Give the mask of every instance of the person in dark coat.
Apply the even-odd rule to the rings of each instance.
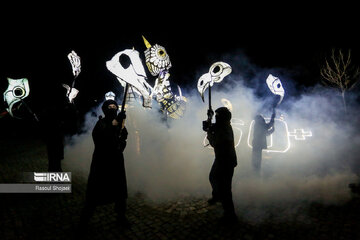
[[[209,126],[204,126],[202,130],[207,131],[207,137],[211,146],[214,148],[215,155],[215,159],[210,172],[209,177],[210,183],[212,187],[212,198],[207,201],[211,205],[217,202],[221,202],[224,212],[223,220],[228,221],[236,221],[237,219],[232,198],[232,190],[231,192],[233,173],[234,175],[234,169],[237,165],[237,158],[235,150],[233,130],[230,123],[231,119],[231,112],[225,107],[221,107],[215,110],[216,123]]]
[[[275,109],[274,109],[269,123],[266,123],[265,119],[260,115],[256,115],[255,118],[254,130],[253,134],[252,149],[252,164],[253,170],[257,176],[261,176],[260,175],[262,156],[262,151],[263,149],[267,149],[267,145],[266,136],[267,136],[273,133],[275,129],[274,127]]]
[[[115,211],[117,214],[117,222],[124,226],[129,227],[129,223],[125,215],[126,207],[126,200],[128,196],[123,152],[126,146],[126,141],[128,133],[125,127],[122,128],[122,123],[125,118],[125,113],[117,115],[118,107],[117,103],[113,100],[106,100],[103,104],[102,109],[105,115],[105,118],[100,117],[93,130],[92,135],[95,147],[89,174],[86,195],[85,206],[83,210],[80,222],[81,227],[87,224],[95,210],[96,206],[113,203],[115,202]]]
[[[46,146],[48,161],[48,172],[62,172],[62,168],[61,163],[64,158],[65,137],[73,135],[77,132],[79,125],[79,119],[78,112],[75,105],[69,102],[68,98],[66,96],[66,92],[62,87],[60,90],[56,89],[53,92],[53,100],[46,104],[40,115],[40,124],[42,132],[42,136],[45,142]]]

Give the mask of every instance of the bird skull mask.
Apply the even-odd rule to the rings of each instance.
[[[225,77],[231,73],[232,69],[230,65],[224,62],[217,62],[211,65],[208,73],[204,74],[199,78],[197,86],[199,92],[201,96],[203,101],[204,101],[204,93],[206,89],[210,86],[211,87],[213,86],[214,82],[217,83],[221,82],[224,78]]]
[[[4,93],[3,95],[4,97],[4,101],[6,101],[8,108],[5,109],[11,114],[9,115],[13,116],[12,107],[17,103],[28,96],[30,91],[28,80],[29,79],[24,78],[20,79],[15,79],[7,78],[8,80],[8,87]]]
[[[285,93],[285,91],[279,78],[276,77],[271,74],[270,73],[266,80],[268,87],[273,94],[278,95],[281,97],[280,100],[277,105],[279,105],[283,98]]]
[[[152,99],[151,96],[152,88],[147,82],[147,78],[144,67],[139,56],[139,52],[134,49],[127,49],[114,55],[112,59],[106,62],[107,69],[115,75],[121,84],[124,82],[128,83],[131,87],[136,89],[138,93],[140,93],[143,99],[143,107],[151,108]]]

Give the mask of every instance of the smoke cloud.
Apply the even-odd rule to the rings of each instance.
[[[239,121],[233,123],[235,141],[241,141],[236,149],[238,165],[235,169],[232,187],[234,202],[237,209],[253,206],[253,210],[278,204],[290,204],[315,201],[327,204],[339,204],[351,198],[348,184],[357,180],[356,159],[359,153],[360,141],[356,124],[344,115],[342,103],[335,90],[330,90],[320,86],[311,87],[299,94],[292,79],[296,71],[283,69],[261,69],[248,61],[244,54],[228,54],[219,60],[229,63],[234,72],[212,88],[212,101],[213,109],[223,106],[221,99],[225,98],[232,103],[232,116]],[[126,126],[129,133],[127,146],[124,153],[129,193],[141,192],[154,201],[166,201],[181,196],[211,196],[211,188],[208,178],[214,156],[213,149],[204,146],[203,141],[206,135],[202,130],[202,121],[206,119],[207,105],[207,94],[203,103],[196,89],[197,79],[209,70],[203,67],[195,75],[193,82],[193,90],[183,89],[183,94],[187,99],[187,107],[184,117],[179,120],[162,121],[156,101],[153,102],[153,109],[144,109],[137,102],[133,102],[127,110]],[[271,117],[271,101],[273,97],[267,87],[265,80],[269,73],[279,77],[286,91],[284,100],[276,110],[277,118],[281,117],[287,124],[289,132],[299,129],[311,131],[312,135],[304,140],[297,140],[293,137],[289,137],[290,148],[285,152],[263,152],[262,178],[258,179],[253,175],[251,167],[251,149],[247,143],[250,125],[254,115],[260,113],[266,117]],[[102,115],[100,105],[86,116],[84,134],[73,136],[65,151],[64,169],[71,171],[86,180],[89,172],[94,146],[91,137],[91,132],[97,120],[97,116]],[[277,147],[276,141],[280,141],[279,147],[286,146],[286,131],[281,121],[276,121],[273,142],[273,148]],[[349,112],[358,116],[355,105]],[[247,215],[250,219],[251,212],[247,211]]]

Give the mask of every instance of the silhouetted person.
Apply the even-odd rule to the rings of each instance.
[[[105,115],[105,118],[100,117],[93,130],[92,135],[95,147],[94,151],[87,185],[85,206],[82,213],[80,223],[81,228],[85,227],[95,210],[96,206],[113,203],[115,202],[115,211],[117,214],[117,222],[126,227],[129,227],[129,223],[125,215],[126,207],[126,201],[128,194],[123,152],[126,146],[127,132],[126,128],[121,129],[122,120],[125,119],[125,113],[117,115],[118,107],[117,103],[113,100],[107,100],[102,104],[102,109]]]
[[[212,198],[208,200],[209,204],[214,204],[217,202],[221,202],[223,207],[224,213],[223,220],[231,222],[236,221],[237,219],[232,198],[232,191],[231,191],[234,169],[237,165],[237,158],[235,150],[233,130],[230,123],[231,119],[231,112],[225,107],[221,107],[215,110],[215,117],[216,121],[215,124],[205,124],[209,122],[204,121],[203,130],[207,132],[207,137],[211,146],[214,148],[215,155],[215,159],[210,172],[209,177],[210,183],[212,187]],[[213,115],[212,110],[211,111],[209,114]]]
[[[252,148],[253,146],[252,153],[252,166],[255,173],[259,176],[260,176],[261,165],[262,157],[262,151],[263,149],[267,149],[267,144],[266,137],[274,132],[274,127],[275,109],[274,109],[269,123],[266,123],[265,119],[260,115],[256,115],[255,118],[254,130],[253,135]]]
[[[41,114],[40,119],[40,123],[42,130],[42,135],[46,145],[48,160],[48,172],[62,172],[61,162],[64,158],[64,149],[65,143],[64,143],[66,135],[72,135],[76,133],[78,126],[78,113],[76,108],[74,104],[70,103],[67,97],[64,88],[59,91],[55,91],[54,95],[53,100],[48,103]]]

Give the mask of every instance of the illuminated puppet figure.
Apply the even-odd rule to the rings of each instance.
[[[161,111],[171,118],[178,119],[182,117],[184,113],[186,106],[186,98],[182,96],[180,87],[178,85],[179,97],[172,92],[169,79],[170,75],[169,70],[171,66],[170,58],[165,49],[165,48],[157,44],[152,46],[143,36],[144,43],[147,48],[144,53],[145,53],[145,59],[148,69],[153,76],[157,76],[153,90],[152,96],[154,96],[159,104]]]
[[[151,108],[152,102],[152,87],[148,84],[146,75],[144,67],[139,56],[139,52],[134,49],[127,49],[114,55],[112,59],[106,62],[107,69],[115,75],[120,83],[125,89],[126,83],[130,84],[129,85],[129,89],[133,92],[141,96],[143,100],[143,106],[147,108]]]
[[[279,78],[276,77],[271,74],[269,74],[266,80],[268,87],[273,94],[281,96],[280,97],[280,99],[276,106],[278,106],[282,101],[284,97],[285,93],[285,91]]]
[[[210,68],[208,73],[204,74],[199,78],[197,86],[199,92],[203,101],[204,101],[204,93],[205,91],[209,86],[212,87],[214,83],[218,83],[222,81],[225,77],[231,73],[232,69],[230,65],[224,62],[215,62]]]
[[[77,52],[73,51],[72,52],[68,54],[68,58],[72,66],[73,74],[75,78],[80,74],[81,70],[81,64],[80,57],[75,53]]]
[[[108,100],[115,100],[116,95],[111,91],[109,93],[108,91],[105,95],[105,99]]]
[[[143,37],[144,42],[147,49],[144,51],[145,55],[146,64],[150,72],[153,76],[156,76],[160,74],[160,72],[164,71],[168,71],[172,65],[171,64],[169,56],[166,51],[165,48],[157,44],[151,46],[151,44]]]
[[[62,84],[62,85],[67,91],[67,95],[66,95],[68,98],[70,103],[73,103],[73,101],[76,97],[79,91],[74,87],[75,85],[75,79],[77,78],[81,71],[81,62],[80,58],[76,53],[75,51],[71,51],[67,56],[71,64],[74,77],[74,79],[71,85],[71,88],[70,86],[66,84]]]
[[[66,94],[70,103],[74,103],[73,102],[79,92],[76,88],[71,88],[66,84],[61,85],[67,90],[67,93]]]
[[[4,96],[4,100],[7,104],[7,108],[6,109],[10,114],[13,118],[14,116],[13,111],[13,107],[14,107],[16,103],[21,102],[20,104],[24,103],[23,102],[23,99],[27,97],[29,94],[30,90],[29,83],[27,78],[15,79],[7,78],[8,80],[8,87],[5,91],[3,95]]]

